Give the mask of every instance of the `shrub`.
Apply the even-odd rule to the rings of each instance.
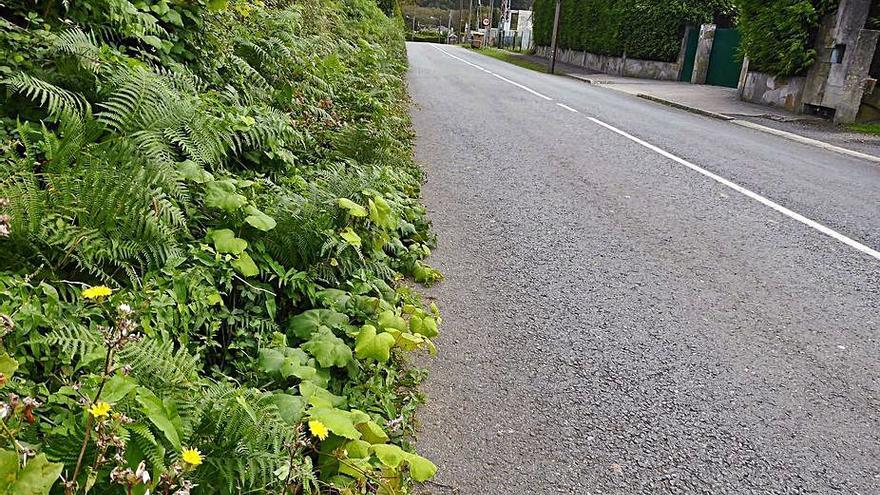
[[[413,161],[403,76],[406,68],[401,21],[384,15],[373,0],[130,2],[121,0],[46,3],[37,14],[30,3],[12,0],[0,10],[3,88],[0,136],[0,368],[1,476],[10,493],[221,493],[405,492],[411,483],[432,477],[435,466],[406,447],[421,372],[406,367],[404,352],[431,349],[440,319],[436,307],[425,307],[411,285],[439,280],[440,274],[422,262],[434,243],[419,196],[422,174]]]
[[[768,73],[778,76],[790,76],[804,73],[814,62],[816,53],[813,46],[817,30],[823,16],[835,10],[837,5],[837,0],[774,0],[770,1],[736,0],[739,11],[738,27],[742,35],[741,51],[749,57],[750,69]]]
[[[625,53],[628,57],[664,61],[675,61],[678,56],[685,27],[711,21],[714,15],[731,13],[732,8],[730,0],[689,0],[674,2],[659,0],[585,0],[576,2],[563,2],[559,40],[559,47],[586,51],[598,54],[620,56]],[[536,0],[534,6],[535,14],[534,27],[536,44],[550,46],[555,8],[555,0]]]

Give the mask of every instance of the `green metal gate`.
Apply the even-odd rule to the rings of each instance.
[[[720,86],[737,87],[742,66],[742,61],[738,58],[737,53],[741,38],[740,33],[735,29],[716,29],[706,80],[706,84]]]
[[[679,80],[681,81],[690,82],[692,77],[699,36],[699,30],[692,27],[689,27],[686,32],[687,39],[686,42],[685,54]]]

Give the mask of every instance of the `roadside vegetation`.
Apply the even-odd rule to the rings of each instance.
[[[880,136],[880,122],[873,122],[867,123],[852,124],[847,127],[849,130],[862,133]]]
[[[789,76],[803,74],[815,62],[816,52],[814,48],[815,37],[823,16],[836,10],[839,0],[736,0],[739,13],[738,28],[742,34],[742,50],[749,58],[749,69],[764,72],[779,76]]]
[[[671,62],[676,60],[680,52],[682,35],[686,26],[712,21],[714,16],[724,16],[732,14],[734,1],[730,0],[682,0],[674,2],[663,0],[585,0],[576,2],[563,2],[561,17],[565,20],[561,25],[559,35],[559,48],[581,50],[604,55],[621,56],[625,53],[627,57],[632,58]],[[536,45],[550,46],[555,8],[555,0],[534,0],[534,35]]]
[[[198,0],[190,2],[103,0],[33,3],[13,0],[0,7],[0,290],[0,494],[231,494],[400,493],[433,476],[436,467],[407,446],[420,397],[414,388],[424,374],[405,365],[405,352],[433,349],[440,319],[436,306],[425,306],[414,286],[438,281],[441,275],[423,262],[434,241],[419,198],[422,173],[413,162],[404,84],[405,56],[400,12],[387,17],[372,0]]]
[[[522,55],[506,50],[490,47],[486,47],[475,49],[468,45],[463,45],[464,47],[484,55],[527,69],[540,72],[547,72],[546,66],[540,63],[531,60]]]

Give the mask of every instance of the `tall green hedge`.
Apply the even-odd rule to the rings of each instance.
[[[835,10],[839,0],[737,0],[739,15],[738,27],[742,35],[742,51],[750,58],[750,69],[780,76],[789,76],[803,73],[814,63],[816,53],[813,47],[815,36],[823,16]]]
[[[619,56],[625,54],[632,58],[665,61],[675,61],[678,56],[685,27],[711,21],[715,14],[728,14],[732,9],[731,0],[680,0],[673,2],[666,0],[568,0],[563,3],[559,48],[568,48],[600,54]],[[550,45],[555,5],[555,0],[535,0],[534,6],[535,16],[534,26],[536,44],[541,45]]]

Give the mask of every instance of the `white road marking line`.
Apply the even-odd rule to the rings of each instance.
[[[776,211],[810,227],[834,239],[874,258],[880,261],[880,252],[873,249],[821,224],[799,214],[722,177],[717,175],[672,154],[593,117],[587,117],[591,121],[665,157],[689,168],[726,186]]]
[[[575,113],[579,113],[579,111],[562,103],[558,103],[558,102],[555,104],[571,112]]]
[[[549,97],[531,89],[521,84],[515,82],[497,74],[491,74],[494,76],[506,82],[522,89],[539,97],[552,102],[552,98]]]
[[[448,56],[496,77],[508,83],[520,88],[548,101],[552,101],[552,98],[551,98],[523,85],[510,80],[492,72],[478,65],[472,63],[462,58],[456,56],[436,46],[430,45],[442,53]]]

